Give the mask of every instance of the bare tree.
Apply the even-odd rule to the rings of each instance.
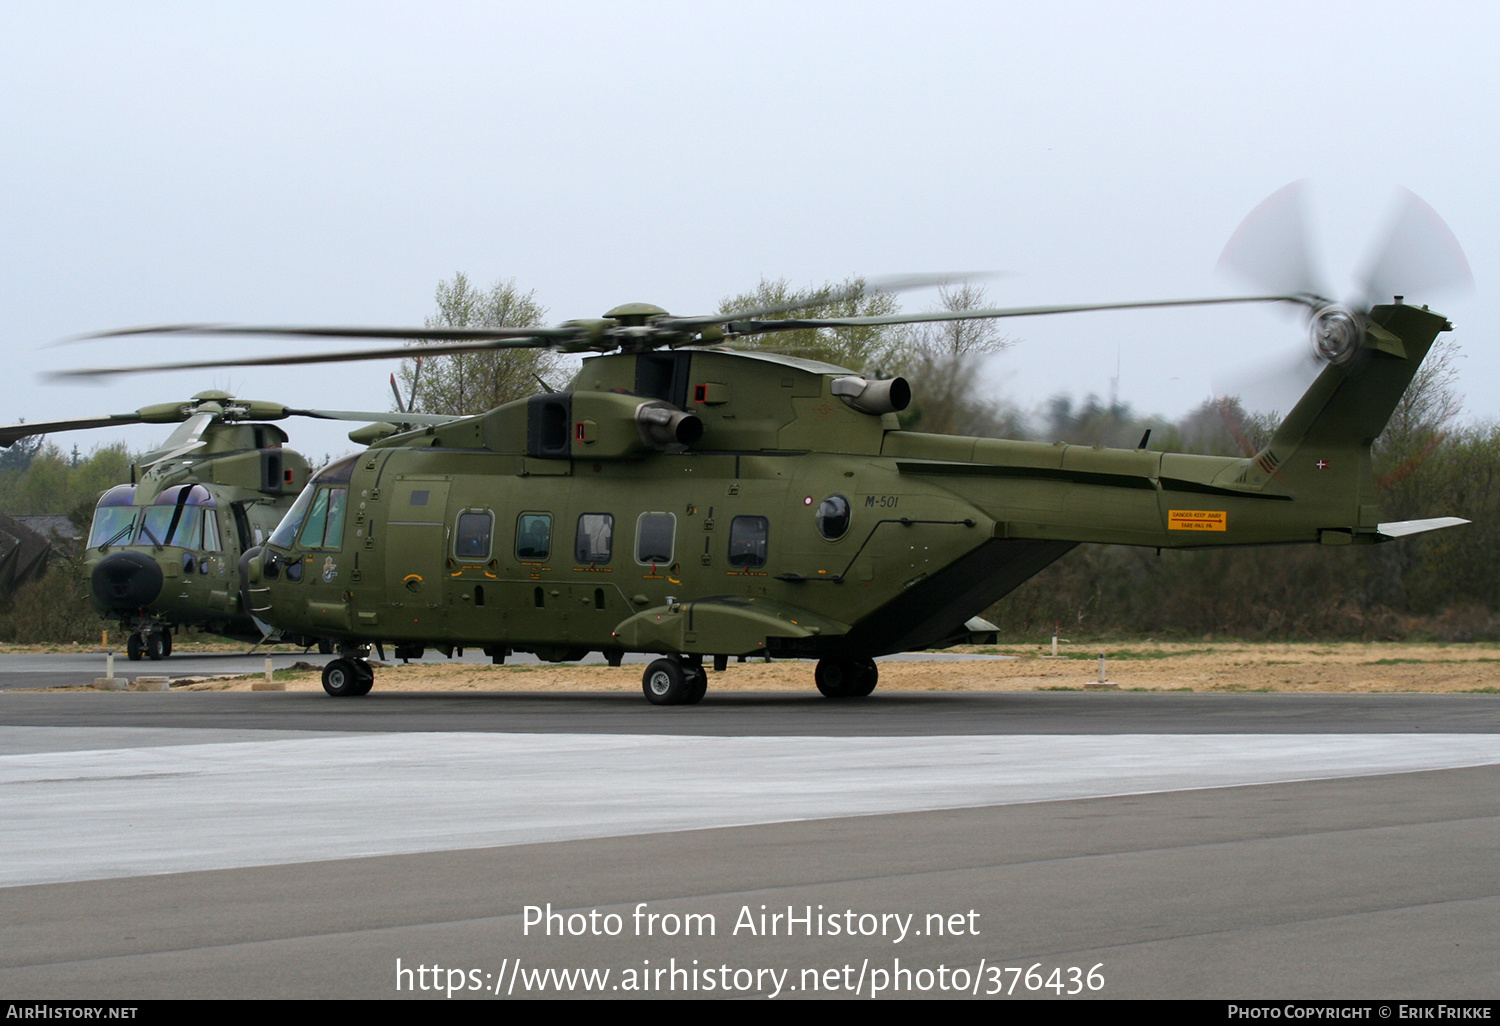
[[[1444,436],[1448,425],[1462,409],[1462,397],[1456,390],[1458,379],[1458,346],[1450,338],[1440,338],[1433,346],[1396,406],[1386,427],[1376,441],[1375,454],[1382,471],[1382,485],[1391,485],[1411,474]]]
[[[977,371],[983,359],[1012,345],[1015,340],[1003,334],[995,320],[950,320],[920,326],[910,333],[909,345],[901,365],[912,383],[916,404],[908,423],[922,430],[937,433],[991,434],[1003,431],[1014,433],[1019,418],[997,401],[981,397],[977,390]],[[939,289],[940,310],[954,312],[984,308],[991,304],[985,288],[965,280],[946,284]]]
[[[799,289],[793,288],[786,279],[762,280],[754,290],[725,298],[720,304],[719,313],[775,308],[785,311],[775,316],[818,318],[886,316],[899,312],[899,304],[892,294],[866,291],[864,278],[854,277],[843,282]],[[872,371],[896,359],[908,333],[903,326],[864,326],[844,328],[811,328],[736,339],[735,346],[771,350],[818,360],[862,372]]]
[[[488,352],[423,358],[419,376],[415,359],[404,360],[398,374],[403,393],[414,406],[415,412],[458,415],[477,414],[542,390],[538,380],[556,376],[563,368],[563,360],[548,348],[536,349],[499,349]],[[532,327],[542,324],[547,311],[535,301],[535,291],[521,292],[514,279],[498,281],[486,291],[473,286],[465,275],[459,272],[451,281],[440,282],[436,290],[437,313],[425,321],[428,328]]]

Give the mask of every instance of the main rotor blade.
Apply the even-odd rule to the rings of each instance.
[[[97,377],[159,371],[204,369],[237,366],[277,366],[360,361],[382,359],[404,359],[416,356],[451,355],[514,348],[544,348],[553,345],[551,338],[533,337],[519,338],[495,338],[485,341],[416,347],[409,346],[342,352],[223,359],[107,368],[91,368],[49,372],[45,376],[50,380]]]
[[[344,420],[371,423],[400,423],[434,425],[446,424],[464,418],[450,415],[426,414],[398,411],[375,412],[371,411],[343,411],[308,409],[287,409],[289,415],[321,419]]]
[[[1319,273],[1307,224],[1304,181],[1296,181],[1282,188],[1258,205],[1241,223],[1226,245],[1219,259],[1219,269],[1232,269],[1257,286],[1274,292],[1328,295],[1328,290]]]
[[[143,420],[139,413],[130,413],[93,418],[81,418],[49,422],[25,423],[0,427],[0,448],[7,448],[22,438],[64,431],[90,429],[139,423]]]
[[[532,327],[454,328],[400,327],[394,328],[290,326],[246,326],[203,324],[170,324],[111,330],[83,335],[63,340],[62,344],[83,341],[144,335],[286,336],[291,337],[401,339],[459,342],[511,339],[570,339],[577,335],[576,330],[569,328]]]
[[[1425,299],[1432,293],[1474,288],[1472,274],[1463,249],[1449,227],[1433,208],[1409,190],[1401,189],[1386,232],[1367,260],[1360,278],[1365,306],[1391,302],[1395,295]]]
[[[690,331],[695,327],[766,317],[816,305],[821,306],[850,301],[864,297],[945,285],[956,282],[986,280],[1002,276],[1002,272],[982,271],[915,274],[883,277],[865,280],[861,284],[814,297],[802,297],[793,301],[756,308],[744,309],[725,314],[663,318],[655,323],[659,326]]]
[[[1298,304],[1315,309],[1323,304],[1314,297],[1297,294],[1284,295],[1246,296],[1046,306],[932,312],[869,317],[733,321],[727,327],[741,334],[754,334],[805,329],[887,325],[1034,316],[1079,312],[1277,302]]]
[[[207,428],[218,418],[219,414],[212,412],[201,412],[194,415],[182,423],[168,438],[161,448],[143,458],[140,465],[144,470],[157,464],[186,454],[204,446],[203,435]]]

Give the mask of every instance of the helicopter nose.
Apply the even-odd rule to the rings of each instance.
[[[162,569],[152,558],[141,552],[126,550],[110,554],[97,565],[90,576],[94,597],[108,610],[127,611],[149,606],[160,594],[164,579]]]

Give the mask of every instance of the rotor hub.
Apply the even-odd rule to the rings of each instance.
[[[605,318],[612,319],[625,326],[638,326],[643,325],[656,318],[669,316],[668,311],[656,305],[645,303],[627,303],[614,308],[604,314]]]
[[[1310,325],[1310,335],[1314,353],[1318,359],[1324,362],[1342,365],[1348,362],[1358,349],[1363,333],[1362,319],[1353,311],[1343,306],[1328,306],[1319,310],[1313,315]]]

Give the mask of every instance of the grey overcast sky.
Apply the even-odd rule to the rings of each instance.
[[[865,274],[998,268],[990,299],[1004,305],[1194,296],[1246,290],[1212,271],[1225,241],[1254,205],[1290,181],[1308,178],[1330,279],[1345,289],[1398,184],[1412,188],[1444,217],[1468,253],[1478,291],[1429,300],[1456,322],[1468,418],[1500,415],[1497,150],[1500,7],[1492,3],[845,3],[150,3],[10,2],[0,6],[0,277],[8,371],[0,423],[124,411],[211,388],[300,405],[387,409],[389,364],[136,375],[93,387],[40,384],[39,371],[236,350],[236,343],[147,339],[43,349],[62,336],[114,327],[175,321],[416,325],[432,312],[435,284],[461,270],[481,285],[512,276],[560,321],[638,300],[692,314],[769,276],[804,284]],[[1028,408],[1059,392],[1107,394],[1119,359],[1121,396],[1141,411],[1179,415],[1207,396],[1214,376],[1300,342],[1301,325],[1262,308],[1057,316],[1006,323],[1018,344],[983,370],[994,391]],[[293,443],[314,458],[352,448],[338,428],[290,422]],[[117,437],[142,447],[165,432],[139,427]],[[262,345],[290,353],[309,344],[283,339]],[[913,293],[902,304],[923,309],[932,297]]]

